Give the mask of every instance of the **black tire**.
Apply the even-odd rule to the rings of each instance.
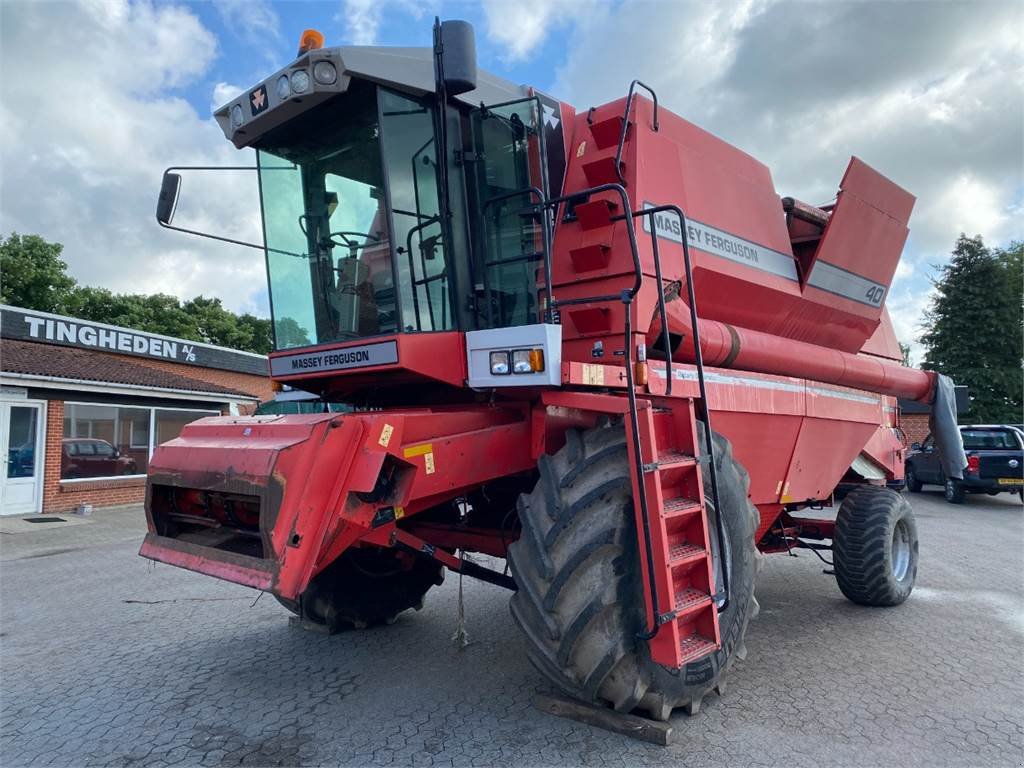
[[[959,481],[951,478],[946,478],[944,485],[944,495],[947,502],[955,504],[962,504],[967,496],[963,486]]]
[[[279,602],[293,613],[312,623],[327,626],[331,631],[362,629],[381,624],[391,624],[406,609],[422,609],[425,595],[430,588],[443,582],[444,572],[440,565],[424,558],[418,558],[411,562],[404,561],[394,551],[377,548],[355,548],[347,551],[313,579],[298,602],[279,598]]]
[[[910,462],[905,465],[905,485],[908,491],[915,493],[921,492],[923,485],[917,476],[913,466]]]
[[[871,606],[893,606],[901,604],[909,597],[915,583],[918,564],[919,543],[915,519],[910,505],[904,497],[888,488],[865,485],[849,494],[840,506],[837,517],[833,549],[835,574],[840,591],[853,603]]]
[[[563,692],[580,700],[612,706],[616,711],[646,710],[656,719],[666,720],[674,707],[685,706],[692,715],[705,694],[720,684],[734,657],[745,655],[744,636],[749,619],[756,615],[757,605],[753,595],[757,556],[753,538],[759,515],[748,499],[749,476],[733,458],[730,442],[714,434],[717,473],[732,566],[730,606],[720,615],[721,649],[678,670],[665,668],[650,660],[647,643],[637,637],[646,625],[641,572],[624,429],[621,423],[603,425],[584,432],[568,430],[566,445],[553,456],[542,456],[539,462],[540,477],[534,490],[517,502],[523,533],[510,548],[509,561],[518,589],[511,601],[511,611],[526,640],[529,658],[542,675]],[[714,507],[708,504],[714,525]]]

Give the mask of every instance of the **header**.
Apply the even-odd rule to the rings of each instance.
[[[267,357],[257,354],[176,338],[36,311],[0,305],[0,338],[37,342],[167,361],[200,367],[232,371],[264,376],[268,374]]]

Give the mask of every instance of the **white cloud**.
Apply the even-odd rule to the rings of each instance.
[[[62,243],[71,274],[84,283],[126,292],[169,292],[185,298],[201,293],[221,297],[230,308],[266,311],[264,270],[261,254],[160,229],[153,217],[162,170],[168,165],[246,165],[250,157],[239,157],[212,120],[201,116],[171,89],[191,84],[207,73],[217,51],[217,40],[186,7],[142,3],[96,2],[88,4],[4,3],[0,28],[0,62],[5,76],[0,80],[0,163],[3,167],[0,232],[36,233]],[[253,178],[214,180],[185,177],[180,210],[202,229],[247,239],[259,238],[258,207]],[[62,43],[59,57],[37,42],[52,35],[58,29]]]
[[[500,57],[507,62],[512,63],[526,60],[554,32],[572,23],[584,23],[587,18],[596,14],[601,16],[605,7],[591,0],[576,0],[571,2],[548,0],[483,0],[487,39],[501,49]]]
[[[251,42],[265,42],[268,37],[276,41],[281,38],[280,20],[267,0],[215,0],[215,4],[224,22],[230,29]]]
[[[214,87],[211,102],[211,113],[222,106],[226,104],[244,91],[244,88],[227,82],[218,82]]]
[[[356,45],[370,45],[379,44],[379,36],[382,22],[387,15],[402,14],[417,19],[423,17],[427,8],[432,2],[425,3],[420,0],[344,0],[341,9],[333,19],[342,28],[342,38],[345,44]]]

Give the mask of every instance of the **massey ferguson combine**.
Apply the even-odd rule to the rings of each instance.
[[[318,32],[306,32],[297,59],[215,113],[233,145],[255,149],[267,263],[276,350],[269,358],[272,381],[352,407],[343,414],[203,418],[157,449],[150,464],[143,556],[272,593],[288,610],[331,631],[387,623],[422,602],[447,569],[512,589],[511,611],[532,662],[543,676],[571,697],[665,720],[676,706],[692,712],[745,652],[744,633],[758,609],[754,590],[759,554],[830,550],[840,591],[859,605],[894,606],[908,599],[918,568],[918,537],[911,508],[887,483],[901,481],[904,463],[895,397],[928,401],[949,416],[949,381],[904,366],[884,303],[907,233],[914,197],[858,159],[851,159],[834,202],[817,207],[778,195],[765,165],[663,108],[647,86],[635,81],[624,98],[584,111],[477,70],[471,29],[464,21],[435,24],[434,48],[324,47]],[[170,229],[183,169],[166,172],[156,218]],[[832,515],[819,516],[840,480],[861,482]],[[468,552],[508,559],[511,576],[467,558]],[[951,436],[947,473],[953,477],[965,463]]]

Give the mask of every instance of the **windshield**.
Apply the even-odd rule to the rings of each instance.
[[[274,131],[259,143],[258,159],[265,237],[270,291],[276,348],[282,349],[405,331],[445,330],[452,327],[445,255],[439,222],[432,115],[427,107],[409,98],[382,90],[379,111],[377,87],[354,80],[349,91]],[[389,213],[388,196],[392,197],[393,218]]]

